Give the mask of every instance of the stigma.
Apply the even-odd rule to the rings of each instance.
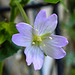
[[[38,36],[37,35],[36,40],[41,42],[42,40],[40,36]]]
[[[33,37],[32,45],[40,45],[42,41],[42,40],[41,36],[36,35],[34,36]]]

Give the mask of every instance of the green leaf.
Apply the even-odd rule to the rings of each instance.
[[[3,26],[1,26],[5,23],[1,22],[0,23],[0,30],[4,29],[3,28]]]
[[[4,22],[0,23],[0,61],[1,61],[6,58],[12,55],[17,52],[18,49],[22,47],[19,47],[17,46],[11,42],[11,38],[13,34],[18,33],[18,32],[15,26],[17,24],[13,23],[2,23]]]
[[[31,0],[21,0],[20,4],[23,6],[24,6]]]
[[[49,3],[56,3],[60,1],[61,0],[42,0]]]
[[[1,61],[10,56],[17,52],[21,47],[16,46],[16,45],[11,42],[7,41],[5,41],[0,47],[0,61]]]
[[[4,28],[3,25],[5,25],[5,24],[1,22],[0,25],[0,45],[4,42],[6,41],[8,35],[7,34],[7,33]]]
[[[4,42],[6,41],[8,34],[7,36],[7,32],[4,31],[6,30],[1,30],[0,33],[0,45]]]
[[[66,11],[68,12],[69,10],[68,9],[62,0],[43,0],[44,1],[50,3],[58,3],[60,1],[60,2],[63,6]]]
[[[18,32],[15,26],[17,24],[13,23],[5,23],[1,22],[0,25],[0,45],[7,40],[9,40],[10,41],[13,34],[19,33]]]
[[[11,39],[12,35],[16,33],[18,33],[18,32],[15,25],[17,24],[15,23],[9,22],[11,23],[6,23],[6,25],[3,25],[6,31],[7,33],[8,31],[9,37],[7,37]]]
[[[66,27],[68,31],[69,35],[73,41],[74,43],[75,41],[75,11],[69,16],[69,20],[67,24],[66,23]]]

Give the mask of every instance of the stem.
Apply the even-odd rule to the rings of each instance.
[[[11,7],[11,13],[10,18],[10,22],[14,22],[15,18],[15,7]]]
[[[0,64],[0,75],[2,75],[3,67],[3,61],[1,61]]]
[[[22,15],[22,17],[23,17],[25,22],[29,24],[30,24],[30,23],[26,14],[24,10],[20,4],[18,3],[16,3],[17,6]]]

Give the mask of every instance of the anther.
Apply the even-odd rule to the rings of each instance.
[[[52,40],[52,37],[50,37],[48,38]]]
[[[37,28],[36,31],[38,31]]]
[[[32,42],[33,45],[35,45],[35,42]]]

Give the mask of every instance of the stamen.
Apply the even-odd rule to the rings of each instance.
[[[52,40],[52,37],[50,37],[48,38]]]
[[[43,46],[45,47],[47,45],[44,44]]]
[[[33,45],[35,45],[35,42],[32,42]]]
[[[37,28],[36,31],[38,31]]]

